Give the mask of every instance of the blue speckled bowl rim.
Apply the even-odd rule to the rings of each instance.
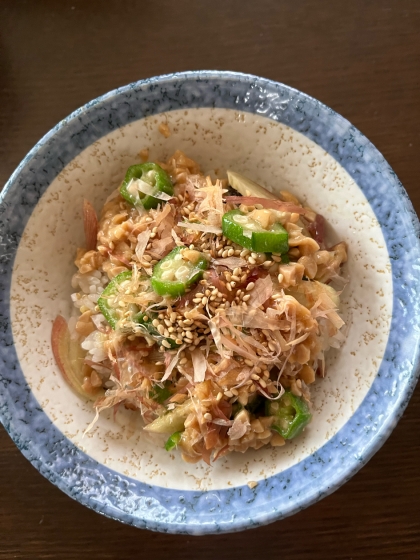
[[[68,495],[98,512],[132,525],[162,532],[196,534],[236,531],[259,526],[295,513],[331,493],[355,474],[384,443],[404,411],[418,378],[420,309],[418,304],[420,251],[418,236],[419,222],[405,190],[383,157],[367,139],[345,119],[320,102],[288,86],[258,77],[234,72],[196,71],[165,75],[137,82],[115,90],[90,102],[67,117],[42,138],[23,160],[9,180],[0,196],[0,417],[5,428],[24,455],[47,478]],[[173,490],[142,483],[116,472],[97,462],[81,451],[60,432],[44,413],[25,380],[13,344],[9,302],[13,263],[24,227],[40,197],[54,178],[74,157],[95,140],[123,125],[149,115],[175,109],[194,107],[220,107],[259,114],[292,127],[320,145],[342,165],[361,188],[381,224],[392,265],[393,287],[393,318],[385,355],[375,379],[360,407],[336,435],[312,455],[285,471],[262,481],[252,490],[246,486],[208,492]]]

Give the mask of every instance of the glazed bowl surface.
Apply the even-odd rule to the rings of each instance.
[[[349,479],[384,443],[406,407],[418,377],[419,321],[419,263],[418,221],[406,193],[384,158],[348,121],[318,101],[285,85],[238,73],[197,71],[157,77],[125,86],[92,101],[62,121],[35,146],[18,167],[1,194],[0,219],[1,258],[0,295],[0,413],[3,424],[21,451],[43,475],[74,499],[103,514],[138,527],[167,532],[195,534],[241,530],[265,524],[297,512],[330,493]],[[71,285],[76,247],[83,246],[82,199],[90,199],[98,212],[109,194],[118,186],[128,166],[140,162],[139,152],[147,147],[150,161],[165,159],[178,148],[199,162],[203,171],[222,177],[229,167],[277,190],[289,190],[327,219],[330,244],[344,239],[350,250],[345,272],[350,279],[342,298],[346,340],[340,349],[329,352],[326,378],[317,381],[313,391],[314,419],[304,434],[286,446],[230,455],[211,465],[186,463],[142,431],[137,414],[127,410],[102,415],[92,431],[82,436],[93,417],[91,402],[82,401],[64,382],[53,360],[50,341],[52,320],[60,313],[69,317]],[[172,134],[167,138],[158,131],[163,122]],[[259,482],[252,490],[247,483]]]

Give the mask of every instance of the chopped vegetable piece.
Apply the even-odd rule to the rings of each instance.
[[[184,424],[187,417],[194,408],[192,400],[190,399],[181,405],[157,418],[151,423],[147,425],[144,429],[149,432],[156,433],[172,433],[178,431],[182,431],[184,428]]]
[[[99,308],[111,327],[115,330],[116,324],[118,322],[119,316],[118,318],[117,308],[112,306],[109,300],[118,294],[120,285],[124,282],[131,279],[132,275],[132,271],[124,271],[113,278],[106,288],[104,290],[99,298],[98,303]]]
[[[228,170],[227,173],[229,184],[239,193],[244,196],[252,196],[270,199],[278,200],[278,197],[263,187],[248,178],[243,176],[238,173]]]
[[[289,249],[287,232],[280,223],[275,223],[268,229],[264,229],[258,221],[251,218],[239,210],[233,210],[223,214],[222,223],[223,234],[232,241],[250,250],[258,252],[267,252],[286,253]]]
[[[52,349],[55,360],[64,378],[75,391],[85,398],[92,399],[96,399],[104,390],[95,389],[91,392],[86,391],[84,384],[83,368],[82,368],[85,354],[77,342],[72,340],[70,334],[66,320],[62,316],[58,315],[53,324],[51,339]]]
[[[208,262],[204,255],[198,251],[192,251],[183,247],[175,247],[170,253],[154,266],[151,282],[153,288],[158,295],[164,296],[177,297],[184,294],[186,289],[201,278],[204,270],[208,268]]]
[[[158,207],[159,199],[152,196],[152,194],[146,194],[140,191],[136,186],[135,180],[139,179],[154,188],[155,194],[162,192],[172,196],[173,194],[173,187],[169,176],[160,166],[154,163],[144,163],[130,166],[127,171],[123,182],[120,188],[120,193],[123,198],[133,206],[141,205],[147,210]]]
[[[179,347],[174,340],[170,338],[163,337],[153,325],[152,322],[157,316],[157,314],[148,312],[147,313],[141,312],[136,315],[133,320],[140,325],[143,326],[149,336],[159,342],[160,344],[162,340],[166,340],[170,345],[171,350],[172,349]]]
[[[275,418],[271,428],[278,432],[284,439],[292,439],[299,435],[311,420],[312,415],[306,402],[302,399],[294,395],[289,391],[285,391],[282,397],[277,401],[271,401],[266,403],[266,414]]]
[[[165,444],[165,449],[166,451],[170,451],[175,448],[176,448],[178,444],[180,441],[182,434],[183,433],[179,431],[174,433],[168,438],[168,439]]]
[[[110,302],[119,292],[119,288],[123,282],[131,280],[132,275],[132,271],[125,271],[116,276],[108,285],[102,293],[98,301],[98,305],[102,313],[114,331],[119,319],[117,310],[119,305],[112,306]],[[160,343],[165,339],[169,344],[171,349],[179,347],[173,339],[163,337],[152,324],[153,319],[158,315],[150,313],[140,312],[133,317],[133,322],[137,323],[142,326],[148,335]]]
[[[168,386],[168,383],[165,383],[163,387],[154,384],[149,394],[150,398],[151,398],[160,404],[163,404],[167,399],[171,397],[171,392]]]

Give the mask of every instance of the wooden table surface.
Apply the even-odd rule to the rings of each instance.
[[[189,69],[222,69],[248,72],[290,84],[322,101],[346,117],[372,141],[390,163],[410,195],[416,209],[420,212],[419,165],[420,131],[420,2],[413,0],[378,1],[224,0],[133,1],[127,0],[0,0],[0,186],[4,183],[23,157],[41,136],[66,115],[89,100],[116,87],[149,76]],[[104,518],[71,500],[48,482],[24,458],[0,427],[0,558],[57,558],[122,559],[131,557],[189,559],[259,558],[306,559],[420,559],[420,390],[418,386],[404,416],[386,444],[350,482],[323,501],[290,518],[250,532],[195,538],[157,534],[138,530]]]

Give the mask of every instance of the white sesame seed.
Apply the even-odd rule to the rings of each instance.
[[[160,324],[158,320],[156,319],[155,318],[152,322],[152,324],[154,327],[158,327],[159,323]]]
[[[245,358],[244,363],[247,365],[251,367],[254,365],[252,361],[248,359],[246,359]]]
[[[250,299],[251,295],[250,294],[246,294],[248,295],[243,296],[242,300],[245,302],[246,302]]]
[[[163,335],[164,331],[165,330],[163,325],[161,324],[160,323],[157,327],[158,332]]]
[[[281,272],[278,276],[278,279],[279,283],[282,283],[284,279],[284,276]]]
[[[254,282],[251,282],[247,285],[246,290],[246,291],[250,291],[254,288],[255,284]]]
[[[230,283],[227,283],[226,286],[228,290],[228,291],[232,291],[232,287],[231,287]]]
[[[166,348],[171,348],[171,344],[166,340],[162,340],[162,344],[161,342],[162,346],[164,346]]]
[[[203,417],[207,422],[211,422],[213,419],[212,415],[208,412],[204,414]]]
[[[248,260],[249,264],[256,264],[256,259],[255,259],[251,257],[249,257]]]

